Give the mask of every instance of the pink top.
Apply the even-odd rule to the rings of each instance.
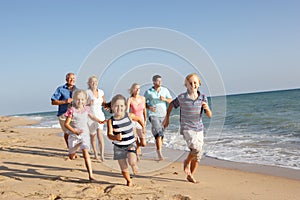
[[[140,104],[134,104],[136,103],[131,101],[130,106],[131,113],[135,114],[136,115],[141,118],[142,121],[146,120],[144,118],[143,111],[145,107],[144,97],[143,100]]]

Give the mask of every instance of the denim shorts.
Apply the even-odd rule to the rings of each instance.
[[[124,146],[114,144],[113,151],[114,149],[114,158],[112,159],[116,160],[125,159],[128,157],[128,153],[136,153],[136,148],[135,143],[132,144]]]

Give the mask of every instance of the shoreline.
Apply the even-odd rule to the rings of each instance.
[[[200,161],[199,165],[211,166],[212,167],[218,167],[226,169],[239,170],[245,172],[259,173],[260,174],[275,176],[292,179],[296,180],[300,180],[300,170],[284,167],[267,165],[248,163],[231,161],[210,157],[203,155]],[[166,161],[171,162],[177,162],[182,163],[185,158],[187,157],[188,153],[187,151],[177,150],[166,147],[163,147],[163,151],[167,154],[168,159],[167,157]],[[104,134],[105,144],[105,153],[109,152],[112,154],[113,150],[112,149],[111,141],[107,139],[106,135]],[[26,118],[20,117],[16,117],[29,122],[22,128],[27,128],[26,126],[37,124],[40,122],[33,120],[29,120]],[[155,160],[156,154],[155,152],[154,155],[152,153],[152,157],[143,157],[147,159]],[[62,137],[61,129],[58,128],[58,136]],[[155,148],[154,144],[146,144],[152,148]],[[7,116],[10,117],[15,117],[13,116]],[[105,134],[105,129],[103,133]],[[141,148],[144,149],[144,147]]]
[[[194,184],[187,181],[181,161],[186,155],[181,152],[176,152],[165,149],[165,157],[174,161],[155,161],[156,153],[151,146],[143,148],[143,157],[139,163],[140,173],[133,177],[134,186],[130,187],[125,186],[125,181],[120,172],[117,161],[112,160],[112,154],[109,149],[112,145],[107,144],[108,149],[105,153],[106,162],[102,163],[92,159],[92,164],[94,175],[97,181],[92,183],[88,181],[88,175],[82,157],[72,161],[68,159],[68,153],[63,138],[58,136],[61,130],[52,128],[46,129],[37,129],[23,127],[37,122],[22,118],[6,117],[0,117],[0,129],[1,133],[0,148],[0,199],[49,199],[53,200],[64,199],[138,199],[169,199],[173,200],[190,199],[226,199],[231,200],[250,199],[254,200],[262,199],[279,200],[283,199],[296,200],[300,195],[300,180],[287,177],[284,171],[279,170],[281,176],[250,172],[256,168],[273,171],[268,168],[241,164],[204,157],[201,161],[195,177],[200,183]]]

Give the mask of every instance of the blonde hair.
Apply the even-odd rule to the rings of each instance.
[[[92,77],[91,75],[88,79],[88,83],[87,81],[88,87],[88,89],[91,89],[90,84],[90,83],[92,79],[96,79],[98,82],[98,80],[97,76],[93,75]]]
[[[125,105],[126,106],[127,106],[127,102],[126,98],[122,95],[120,94],[116,94],[118,95],[115,95],[112,99],[110,103],[111,103],[111,107],[113,107],[117,100],[123,100]]]
[[[201,80],[197,73],[192,73],[188,75],[187,75],[185,79],[184,85],[186,86],[184,87],[187,87],[189,79],[192,77],[196,77],[197,78],[199,82],[199,86],[201,86]]]
[[[134,92],[134,88],[140,84],[136,83],[133,83],[129,90],[128,90],[130,94],[130,96],[132,96]]]
[[[83,94],[85,98],[86,101],[88,97],[88,96],[85,90],[79,89],[80,90],[75,90],[74,94],[72,95],[73,97],[73,102],[76,102],[77,98],[79,94]]]

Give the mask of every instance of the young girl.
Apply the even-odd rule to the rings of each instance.
[[[105,120],[105,116],[102,110],[102,105],[105,104],[106,100],[105,99],[103,90],[99,89],[98,88],[98,80],[96,76],[90,76],[88,80],[88,88],[87,92],[88,98],[87,104],[89,105],[94,116],[98,118],[101,122]],[[96,122],[93,121],[90,125],[91,135],[91,142],[93,151],[96,159],[98,160],[98,155],[96,147],[96,138],[98,138],[98,141],[100,153],[100,159],[103,163],[104,159],[104,141],[102,133],[104,125],[100,123]]]
[[[193,183],[197,183],[193,175],[196,170],[201,157],[202,152],[203,140],[203,131],[202,114],[203,110],[209,118],[213,115],[207,103],[207,99],[205,95],[200,93],[198,90],[201,84],[201,81],[199,77],[196,73],[193,73],[188,75],[185,79],[185,85],[187,89],[187,92],[181,94],[175,99],[171,102],[168,108],[166,117],[163,123],[165,128],[169,125],[169,117],[173,107],[175,108],[180,107],[180,132],[183,136],[190,150],[190,152],[184,162],[184,170],[187,175],[187,180]]]
[[[135,137],[133,131],[133,125],[132,120],[137,121],[144,129],[144,124],[142,120],[134,114],[125,112],[127,108],[126,103],[126,98],[121,95],[117,95],[112,98],[111,104],[111,108],[113,112],[113,116],[108,120],[107,127],[107,135],[109,139],[113,140],[114,148],[114,160],[118,160],[119,165],[122,172],[123,177],[127,180],[127,186],[132,186],[132,180],[131,180],[128,168],[128,164],[130,165],[134,174],[136,174],[138,169],[136,162],[137,159],[136,154]]]
[[[69,150],[69,159],[73,159],[77,158],[76,151],[80,148],[82,151],[85,163],[88,173],[90,182],[94,180],[89,152],[90,146],[90,133],[89,129],[88,124],[91,119],[89,115],[91,115],[90,108],[86,106],[87,98],[87,93],[83,90],[76,90],[73,96],[74,107],[70,107],[65,114],[66,118],[65,126],[69,132],[68,142]]]
[[[141,119],[144,123],[145,127],[146,125],[147,113],[146,108],[146,104],[145,97],[140,95],[139,93],[140,91],[140,85],[137,83],[133,83],[130,89],[129,88],[130,97],[127,102],[127,112],[129,112],[129,111],[134,114],[141,118]],[[137,155],[140,155],[141,153],[140,146],[146,146],[146,141],[145,130],[143,130],[141,126],[137,123],[135,126],[135,128],[137,136],[136,142],[137,144]]]

